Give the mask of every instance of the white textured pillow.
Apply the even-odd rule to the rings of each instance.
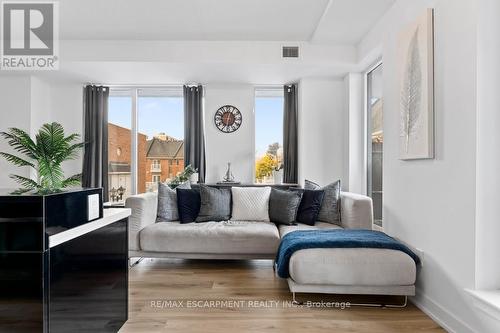
[[[271,187],[232,187],[232,216],[231,220],[238,221],[270,221],[269,216],[269,200],[271,191]]]

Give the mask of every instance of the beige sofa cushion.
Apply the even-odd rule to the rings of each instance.
[[[295,282],[303,284],[323,284],[344,285],[377,286],[414,285],[416,277],[416,266],[414,260],[404,252],[386,249],[344,248],[320,248],[316,249],[306,249],[295,252],[290,258],[289,267],[290,276]]]
[[[275,254],[280,243],[280,239],[277,227],[273,223],[265,222],[231,221],[224,221],[222,222],[210,222],[181,224],[178,222],[162,222],[149,225],[140,232],[140,242],[141,250],[153,252],[190,253],[233,254]]]
[[[330,229],[343,229],[343,228],[337,225],[325,222],[316,222],[314,226],[309,225],[305,224],[299,223],[296,225],[279,225],[279,232],[281,237],[292,231],[299,230],[309,230]]]

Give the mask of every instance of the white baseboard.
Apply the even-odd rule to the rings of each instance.
[[[410,301],[414,304],[427,315],[436,322],[444,329],[448,332],[453,333],[476,333],[476,331],[467,324],[426,295],[421,292],[418,288],[416,292],[417,296],[410,298]]]

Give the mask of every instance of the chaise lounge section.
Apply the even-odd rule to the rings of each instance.
[[[415,293],[416,267],[414,260],[404,252],[387,249],[355,248],[319,248],[317,249],[306,249],[298,251],[290,257],[288,283],[290,291],[296,293],[356,294],[413,296]]]

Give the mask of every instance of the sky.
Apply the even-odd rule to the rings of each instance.
[[[138,97],[138,128],[139,132],[147,135],[149,140],[156,134],[163,132],[177,139],[184,139],[183,99],[179,97]],[[267,151],[268,145],[278,141],[282,146],[283,120],[283,97],[258,97],[255,101],[256,149],[256,156],[261,156]],[[127,128],[131,128],[131,97],[119,97],[113,96],[109,98],[109,122]],[[210,110],[208,110],[208,116],[211,116]],[[213,124],[213,122],[208,122],[208,124]]]
[[[256,150],[256,156],[261,156],[265,154],[269,145],[277,141],[282,147],[283,141],[283,97],[258,97],[255,101],[255,122],[256,134],[255,132],[256,140],[255,144]]]
[[[162,132],[177,139],[184,139],[183,99],[179,97],[138,97],[138,132],[148,135],[148,140],[155,135]],[[110,97],[109,102],[108,121],[117,125],[127,128],[131,128],[131,97]]]

